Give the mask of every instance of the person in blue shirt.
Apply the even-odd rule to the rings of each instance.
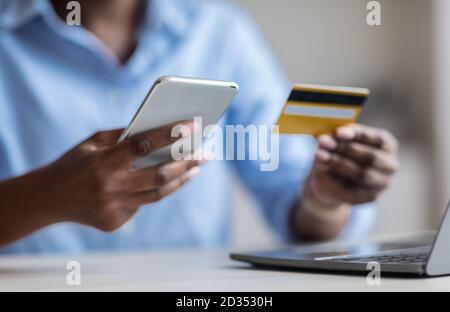
[[[397,167],[397,141],[387,131],[359,125],[340,128],[334,135],[321,136],[318,144],[311,138],[299,136],[280,137],[279,169],[272,172],[261,171],[259,160],[209,161],[176,161],[138,171],[131,169],[132,161],[160,147],[173,143],[170,132],[174,124],[147,132],[117,145],[117,138],[130,121],[149,88],[160,75],[172,75],[236,81],[240,86],[241,92],[219,125],[273,125],[292,86],[250,19],[243,12],[227,1],[175,0],[88,0],[81,0],[81,26],[71,26],[66,22],[68,1],[22,0],[0,0],[0,253],[85,252],[95,250],[129,250],[159,248],[225,246],[229,239],[230,207],[229,194],[230,172],[235,171],[257,200],[262,212],[281,240],[288,241],[329,239],[366,233],[376,221],[374,202],[389,183]],[[193,122],[186,121],[188,127],[194,127]]]

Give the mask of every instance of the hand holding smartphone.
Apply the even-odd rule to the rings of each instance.
[[[208,126],[216,124],[220,119],[236,96],[239,92],[239,88],[237,84],[233,82],[188,78],[180,77],[166,76],[158,79],[148,93],[136,114],[127,128],[122,134],[119,140],[121,142],[134,135],[169,124],[179,121],[188,120],[194,120],[194,118],[202,118],[202,131]],[[171,149],[170,145],[134,162],[134,167],[138,169],[156,165],[172,160]],[[193,146],[192,153],[199,146]]]

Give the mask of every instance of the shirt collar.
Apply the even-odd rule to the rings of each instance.
[[[144,20],[144,28],[148,27],[154,29],[163,29],[171,31],[176,35],[182,35],[189,29],[189,22],[194,12],[194,8],[193,1],[189,0],[146,0],[147,2]],[[26,24],[39,15],[44,18],[55,14],[53,8],[48,0],[0,0],[0,27],[13,30]]]
[[[0,27],[11,30],[18,28],[25,24],[31,20],[38,15],[42,15],[49,11],[49,5],[48,1],[36,0],[0,0]]]

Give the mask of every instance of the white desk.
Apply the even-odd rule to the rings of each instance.
[[[181,291],[300,291],[450,291],[450,277],[444,277],[427,279],[382,277],[382,286],[367,286],[365,276],[351,276],[327,274],[257,270],[243,264],[229,260],[228,253],[217,251],[179,251],[175,252],[154,252],[135,254],[100,254],[77,257],[56,256],[10,257],[0,257],[0,291]],[[69,287],[66,283],[66,263],[71,260],[79,261],[81,265],[82,285]]]

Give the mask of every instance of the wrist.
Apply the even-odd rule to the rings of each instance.
[[[294,214],[292,220],[292,227],[294,236],[300,240],[327,240],[335,238],[342,230],[347,222],[351,211],[351,206],[344,204],[331,205],[327,204],[323,204],[321,200],[315,197],[314,193],[305,188],[294,211]]]
[[[4,245],[13,242],[47,226],[57,222],[56,216],[52,214],[52,210],[48,204],[50,201],[48,197],[53,192],[45,192],[45,169],[41,169],[19,177],[0,182],[0,245]]]
[[[30,173],[28,175],[21,177],[22,181],[20,181],[20,187],[27,196],[21,200],[22,209],[26,211],[27,218],[39,227],[44,227],[62,221],[57,212],[57,192],[52,186],[51,179],[52,175],[50,166],[46,166]]]

